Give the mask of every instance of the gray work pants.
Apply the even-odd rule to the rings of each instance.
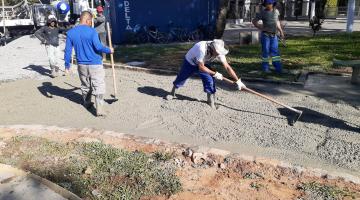
[[[50,45],[46,45],[46,49],[49,60],[51,70],[52,69],[56,69],[57,71],[60,65],[59,64],[60,55],[61,53],[60,48],[58,45],[57,47]]]
[[[83,95],[87,95],[92,94],[96,96],[97,95],[104,95],[105,93],[105,72],[103,66],[104,65],[85,65],[79,64],[78,66],[78,70],[79,76],[81,83],[81,90]]]

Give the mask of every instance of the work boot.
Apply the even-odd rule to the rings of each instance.
[[[211,108],[216,109],[215,104],[215,94],[213,94],[207,93],[207,101]]]
[[[169,100],[170,100],[176,97],[176,88],[174,85],[169,95],[166,96],[166,99]]]
[[[92,106],[91,97],[91,93],[86,93],[88,94],[84,94],[82,95],[83,99],[83,106],[87,109],[88,109]]]
[[[171,95],[173,96],[174,99],[176,96],[176,87],[174,85],[171,91]]]
[[[52,65],[51,70],[51,75],[49,75],[53,78],[57,77],[58,75],[59,68],[55,66],[54,68]]]
[[[95,99],[96,109],[96,114],[98,117],[101,116],[105,116],[105,113],[103,109],[104,103],[103,95],[101,93],[100,95],[96,95]]]
[[[51,78],[53,78],[57,77],[57,73],[55,69],[53,67],[51,70],[51,75],[50,73]]]

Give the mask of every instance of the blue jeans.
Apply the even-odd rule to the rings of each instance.
[[[272,63],[276,70],[276,72],[281,73],[282,69],[282,67],[280,55],[278,48],[278,36],[276,35],[267,34],[263,32],[261,34],[262,55],[262,69],[265,71],[269,71],[269,63],[270,57],[269,59],[270,55],[272,59]]]
[[[203,85],[204,91],[205,93],[214,94],[216,91],[214,78],[209,74],[208,73],[199,71],[199,67],[195,65],[191,65],[186,59],[184,59],[183,64],[174,82],[173,83],[176,88],[182,87],[185,83],[188,78],[195,73],[199,75],[201,77]]]

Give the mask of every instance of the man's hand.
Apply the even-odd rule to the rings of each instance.
[[[284,34],[281,30],[280,34],[280,38],[283,39],[285,38]]]
[[[238,89],[239,90],[240,90],[244,88],[246,88],[245,84],[242,83],[241,79],[240,79],[236,82]]]
[[[215,75],[213,75],[214,78],[218,80],[223,80],[223,75],[221,73],[217,72],[216,71]]]
[[[111,50],[111,54],[115,53],[114,52],[114,48],[111,47],[110,50]]]

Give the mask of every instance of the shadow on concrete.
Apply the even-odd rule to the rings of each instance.
[[[77,104],[82,104],[82,96],[74,91],[78,90],[80,88],[75,87],[72,89],[64,89],[57,86],[55,86],[50,82],[44,82],[43,81],[42,86],[38,87],[38,89],[42,95],[43,94],[45,97],[49,98],[53,98],[53,96],[57,96],[65,98]],[[96,116],[96,113],[94,109],[90,108],[91,109],[87,109],[92,115]]]
[[[225,107],[225,108],[240,112],[249,113],[253,114],[260,115],[273,118],[280,119],[284,119],[281,117],[279,117],[266,114],[254,112],[253,111],[249,111],[240,109],[227,106],[228,105],[220,104],[218,103],[217,105]]]
[[[340,129],[357,133],[360,133],[360,126],[358,125],[353,124],[349,123],[346,121],[329,116],[314,110],[303,107],[293,107],[296,109],[303,111],[303,115],[299,118],[298,122],[317,124],[330,128],[336,128]],[[297,114],[293,112],[288,109],[284,108],[278,108],[280,114],[286,117],[290,126],[294,118]]]
[[[158,88],[149,86],[145,86],[143,87],[139,87],[138,90],[141,93],[156,97],[164,98],[165,100],[167,95],[170,95],[170,92],[165,90],[161,88]],[[197,99],[186,96],[180,94],[176,94],[176,99],[181,100],[191,101],[206,102],[204,101],[200,101]]]
[[[138,90],[141,93],[146,94],[152,96],[158,97],[166,99],[165,97],[168,95],[170,95],[170,92],[164,90],[164,89],[152,87],[150,86],[147,86],[143,87],[139,87]],[[228,106],[220,103],[216,103],[217,106],[222,106],[228,109],[230,109],[236,111],[254,114],[270,117],[275,118],[277,118],[282,119],[279,117],[273,116],[265,114],[255,112],[244,110],[239,109]],[[195,101],[203,103],[207,103],[206,101],[202,101],[197,99],[185,96],[180,94],[176,94],[176,99],[179,100],[191,101]]]
[[[42,66],[36,65],[29,65],[29,66],[22,68],[24,69],[32,71],[34,71],[40,74],[40,75],[52,77],[50,76],[51,74],[51,70],[47,69]]]
[[[320,74],[309,74],[306,82],[305,86],[299,85],[291,85],[279,83],[271,83],[251,81],[244,80],[243,82],[251,89],[263,94],[267,95],[276,99],[276,96],[285,95],[292,95],[297,93],[302,94],[306,96],[312,96],[320,98],[325,100],[331,103],[345,103],[352,106],[356,109],[360,106],[360,85],[354,85],[350,84],[350,77],[342,76],[336,76]],[[232,91],[236,92],[236,86],[223,82],[217,82],[217,87],[218,87],[227,91]]]

